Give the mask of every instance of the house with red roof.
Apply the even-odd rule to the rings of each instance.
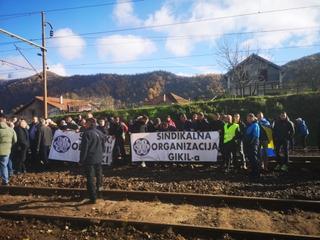
[[[60,96],[59,98],[51,97],[47,97],[48,109],[48,116],[50,116],[68,113],[84,112],[93,110],[93,105],[89,101],[85,100],[67,99]],[[16,116],[20,116],[30,120],[34,116],[43,116],[43,96],[36,96],[32,101],[22,107],[14,113]]]

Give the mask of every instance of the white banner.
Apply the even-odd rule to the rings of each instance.
[[[82,132],[68,131],[57,130],[54,135],[49,155],[49,159],[53,160],[57,160],[75,162],[80,162],[80,146],[81,142]],[[111,165],[112,161],[112,152],[114,145],[115,141],[112,136],[108,136],[106,142],[106,152],[104,153],[104,157],[102,163],[104,165]]]
[[[131,135],[131,145],[132,161],[160,161],[183,162],[213,162],[217,161],[219,141],[219,132],[157,132],[155,133],[137,133]]]

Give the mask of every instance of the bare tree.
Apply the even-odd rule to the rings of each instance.
[[[232,83],[235,87],[236,95],[245,96],[245,88],[250,85],[252,88],[250,92],[250,95],[256,91],[256,86],[253,84],[256,79],[253,79],[251,75],[248,72],[246,64],[240,64],[252,54],[249,54],[254,52],[250,51],[249,46],[243,47],[239,40],[234,40],[236,41],[231,42],[225,39],[218,44],[217,50],[218,64],[227,71],[225,77],[227,81],[227,89],[230,90]]]

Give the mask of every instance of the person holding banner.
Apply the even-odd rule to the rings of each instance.
[[[208,121],[205,117],[204,113],[203,112],[199,112],[198,114],[197,123],[197,127],[196,131],[205,132],[210,130],[209,122]]]
[[[210,123],[210,130],[213,131],[218,131],[219,133],[220,138],[219,139],[219,149],[221,149],[222,151],[223,141],[224,122],[222,117],[223,116],[218,113],[213,113],[212,115],[212,119]]]
[[[115,121],[111,123],[109,131],[109,134],[115,137],[115,143],[113,151],[114,162],[115,164],[119,164],[122,159],[123,162],[126,158],[126,153],[124,145],[125,143],[125,138],[127,131],[128,133],[128,128],[126,124],[120,120],[120,117],[115,117],[114,120]]]
[[[179,121],[177,123],[177,130],[180,131],[191,131],[192,127],[192,122],[187,118],[186,114],[183,113],[179,115]]]
[[[86,174],[87,182],[87,188],[90,200],[92,204],[96,203],[96,200],[99,195],[99,190],[102,185],[102,166],[101,166],[103,158],[103,152],[105,152],[105,143],[103,134],[96,128],[96,120],[93,118],[89,118],[86,123],[87,129],[83,134],[82,139],[80,146],[80,164],[84,166]],[[94,178],[96,178],[96,184],[94,184]]]
[[[108,128],[106,122],[104,118],[100,118],[99,120],[98,118],[98,124],[97,129],[103,133],[104,135],[108,135]]]
[[[37,167],[44,166],[42,165],[47,166],[48,164],[48,157],[53,138],[52,130],[48,125],[48,124],[47,120],[43,119],[40,120],[40,125],[38,129],[36,138],[37,140],[36,148],[38,155],[39,162],[38,163],[39,166]]]
[[[197,131],[198,127],[198,116],[195,112],[192,116],[191,123],[191,131]]]

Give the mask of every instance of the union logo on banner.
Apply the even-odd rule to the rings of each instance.
[[[137,155],[142,156],[144,156],[148,154],[150,150],[151,146],[150,147],[150,143],[147,139],[143,138],[140,138],[136,140],[133,145],[133,149]]]
[[[53,147],[55,150],[56,151],[60,153],[65,153],[70,149],[71,145],[71,141],[69,137],[63,135],[59,135],[61,136],[56,137],[53,142]]]

